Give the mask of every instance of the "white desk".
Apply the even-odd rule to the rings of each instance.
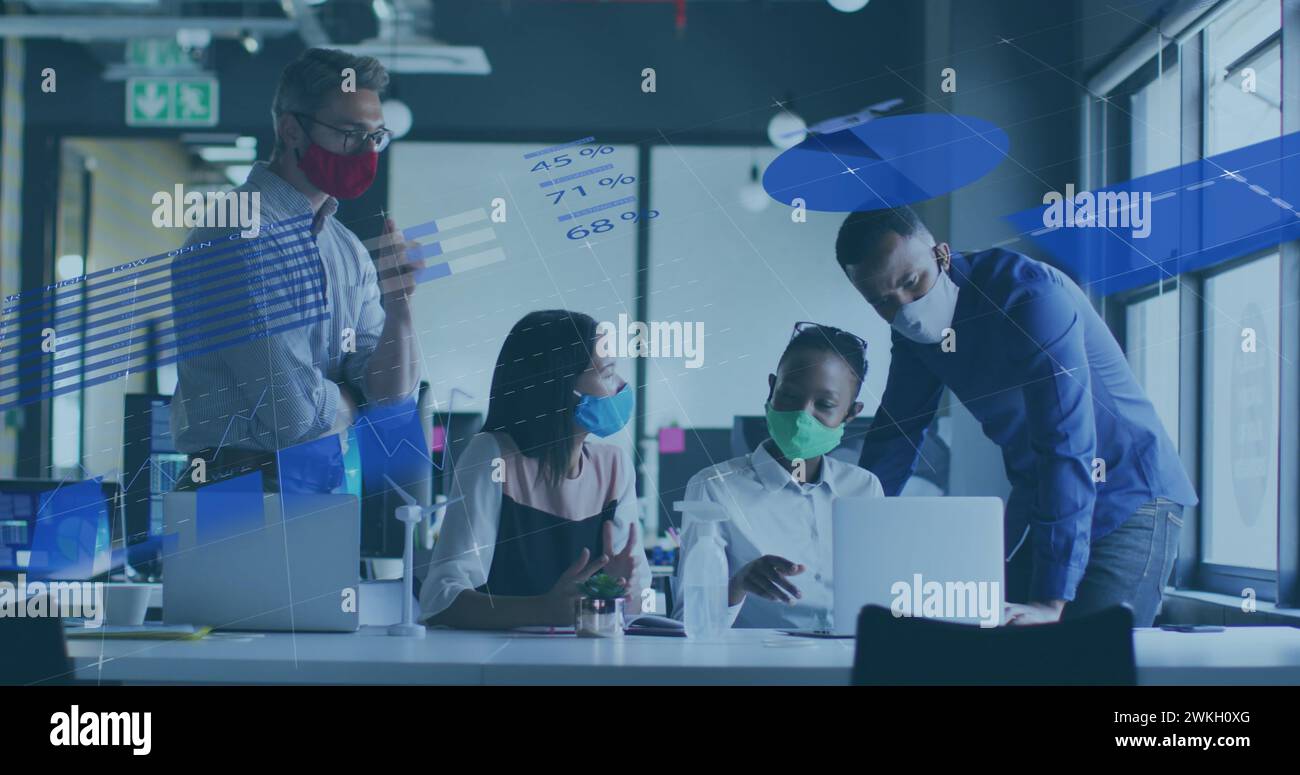
[[[1182,633],[1140,628],[1134,634],[1138,680],[1140,684],[1253,685],[1300,685],[1300,629],[1284,626],[1230,627],[1218,633]]]
[[[795,639],[769,631],[735,630],[726,644],[694,643],[684,639],[642,636],[613,640],[507,633],[485,633],[433,630],[422,640],[388,637],[382,628],[363,628],[362,632],[346,634],[265,634],[238,641],[216,636],[193,642],[71,640],[68,647],[79,679],[147,683],[575,684],[774,684],[847,685],[853,658],[853,641],[797,639],[801,646],[769,646]],[[1135,646],[1140,684],[1300,684],[1300,629],[1281,627],[1249,627],[1217,633],[1179,633],[1150,630],[1135,631]]]
[[[517,636],[485,666],[485,682],[492,684],[644,684],[749,685],[793,684],[814,685],[848,685],[853,659],[855,641],[795,638],[773,630],[730,630],[726,642],[698,643],[682,638],[631,636],[618,640]]]

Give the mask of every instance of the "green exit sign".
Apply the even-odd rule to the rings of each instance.
[[[211,127],[218,123],[219,89],[217,79],[201,77],[163,77],[159,78],[131,78],[127,80],[126,97],[126,125],[131,126]]]

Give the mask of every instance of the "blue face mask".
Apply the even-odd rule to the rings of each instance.
[[[634,413],[635,394],[626,383],[614,396],[595,396],[578,393],[579,400],[574,410],[574,419],[577,424],[591,433],[602,438],[613,435],[625,427]]]

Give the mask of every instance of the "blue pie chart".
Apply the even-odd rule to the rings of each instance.
[[[923,201],[952,192],[975,181],[992,171],[1007,155],[1010,140],[1001,128],[980,118],[947,114],[911,114],[883,118],[827,135],[811,134],[797,145],[784,151],[768,167],[761,182],[774,200],[792,206],[795,199],[802,199],[805,209],[824,212],[846,212],[875,210]]]

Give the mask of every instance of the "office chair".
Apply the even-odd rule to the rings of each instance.
[[[895,617],[890,610],[879,606],[866,606],[859,615],[854,663],[851,682],[855,685],[1135,685],[1136,676],[1132,635],[1132,611],[1119,605],[1079,619],[1034,626],[988,628],[921,618]]]

